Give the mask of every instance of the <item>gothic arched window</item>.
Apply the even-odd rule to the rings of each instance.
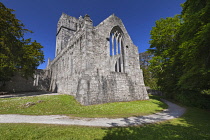
[[[114,26],[116,27],[113,27],[110,33],[109,43],[110,45],[110,56],[111,58],[114,62],[114,66],[113,66],[115,70],[113,71],[118,72],[124,72],[124,52],[123,39],[124,41],[123,37],[123,33],[120,27],[118,26]]]

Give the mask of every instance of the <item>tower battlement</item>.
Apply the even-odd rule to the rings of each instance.
[[[57,35],[59,31],[62,27],[63,27],[67,28],[73,31],[76,31],[77,29],[77,25],[79,22],[80,21],[76,18],[68,15],[64,13],[63,12],[58,22],[57,27]]]
[[[72,17],[68,15],[63,13],[60,18],[57,25],[56,43],[56,52],[55,56],[57,56],[66,46],[71,36],[77,31],[79,23],[79,20],[74,17]]]

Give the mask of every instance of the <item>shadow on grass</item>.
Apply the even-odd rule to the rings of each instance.
[[[162,96],[150,95],[149,98],[152,99],[158,100],[162,102],[152,102],[158,105],[160,107],[164,109],[167,109],[168,107],[168,105],[164,103],[161,99],[162,99]],[[158,109],[158,111],[159,111],[159,110]]]
[[[144,140],[142,139],[148,140],[152,139],[150,140],[177,139],[182,139],[201,140],[205,140],[210,139],[210,112],[209,112],[202,110],[193,108],[189,108],[187,112],[183,117],[169,121],[157,124],[152,124],[133,127],[121,127],[109,128],[105,128],[106,134],[103,139],[106,140]],[[129,121],[126,123],[130,123]]]

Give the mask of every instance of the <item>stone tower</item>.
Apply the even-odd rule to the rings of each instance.
[[[144,84],[142,71],[139,64],[138,49],[133,43],[121,20],[114,15],[109,16],[109,17],[96,26],[93,25],[92,21],[88,15],[77,18],[62,14],[58,22],[56,41],[56,58],[48,64],[48,68],[51,78],[50,87],[50,91],[68,94],[75,96],[76,100],[85,105],[98,104],[102,103],[123,101],[142,100],[148,99],[148,95]]]
[[[63,13],[60,18],[57,25],[56,43],[56,52],[55,56],[57,56],[61,51],[62,50],[65,48],[62,48],[66,46],[69,39],[72,35],[76,32],[78,23],[78,19],[75,18],[67,15]]]

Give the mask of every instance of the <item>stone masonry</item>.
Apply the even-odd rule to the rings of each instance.
[[[121,20],[113,14],[98,25],[94,27],[92,21],[88,15],[78,18],[72,17],[63,13],[59,19],[57,27],[55,59],[52,61],[48,61],[47,71],[49,72],[50,82],[49,90],[53,92],[63,93],[73,95],[81,104],[86,105],[96,104],[112,102],[139,100],[145,100],[149,99],[144,83],[142,71],[140,68],[139,61],[138,48],[133,43]]]

